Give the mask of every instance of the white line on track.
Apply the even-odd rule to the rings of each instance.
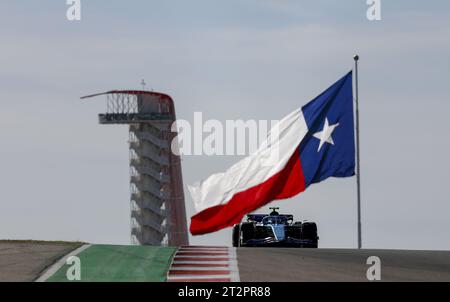
[[[231,281],[234,282],[240,282],[240,279],[238,265],[236,249],[234,247],[230,249],[230,269]]]
[[[76,249],[64,256],[46,270],[45,270],[43,274],[34,281],[37,282],[44,282],[53,275],[62,267],[66,264],[66,260],[71,256],[74,256],[80,253],[91,246],[91,244],[85,244],[80,247]]]

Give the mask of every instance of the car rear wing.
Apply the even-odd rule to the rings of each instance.
[[[247,221],[249,221],[262,222],[263,218],[264,218],[271,215],[263,214],[248,214],[247,217]],[[276,216],[283,217],[284,217],[288,220],[293,220],[293,215],[289,214],[280,214]]]

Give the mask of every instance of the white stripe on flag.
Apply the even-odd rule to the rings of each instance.
[[[307,125],[300,107],[285,117],[271,129],[267,139],[259,148],[256,152],[238,162],[222,173],[213,174],[204,180],[188,187],[196,208],[198,212],[210,207],[225,204],[237,193],[244,191],[266,181],[271,177],[283,169],[308,131]]]

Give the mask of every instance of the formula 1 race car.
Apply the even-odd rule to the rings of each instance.
[[[280,208],[269,208],[273,211],[269,215],[263,214],[247,214],[247,221],[234,225],[232,235],[233,246],[236,247],[240,246],[244,247],[271,246],[298,247],[313,248],[318,248],[317,225],[313,222],[293,222],[293,215],[285,214],[280,214],[276,211]]]

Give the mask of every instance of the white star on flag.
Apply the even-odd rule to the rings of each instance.
[[[339,124],[340,123],[337,123],[333,125],[329,125],[328,119],[326,117],[324,126],[322,130],[322,131],[313,134],[314,137],[320,140],[319,146],[317,151],[318,153],[325,142],[335,145],[331,135],[335,129]]]

